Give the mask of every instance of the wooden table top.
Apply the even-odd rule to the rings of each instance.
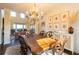
[[[26,35],[28,36],[24,35],[20,35],[24,38],[24,40],[26,43],[31,49],[31,51],[35,53],[40,52],[49,48],[50,44],[55,42],[56,41],[50,38],[40,38],[36,35],[35,34],[33,35]]]
[[[24,36],[26,35],[21,35],[24,39],[25,43],[30,47],[32,52],[39,52],[43,50],[38,44],[36,41],[37,37],[36,35],[30,35]]]

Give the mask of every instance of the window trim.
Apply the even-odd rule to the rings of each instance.
[[[10,12],[10,16],[12,17],[16,17],[17,16],[17,12],[12,10]]]

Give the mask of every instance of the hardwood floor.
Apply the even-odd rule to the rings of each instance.
[[[10,44],[7,44],[3,46],[0,44],[0,55],[3,55],[4,54],[6,50],[9,45]],[[2,49],[2,47],[3,47],[3,48]]]
[[[10,41],[12,42],[10,44],[6,44],[3,46],[3,50],[2,47],[1,43],[0,45],[0,55],[4,55],[7,48],[11,46],[14,46],[20,43],[14,39]]]
[[[5,55],[21,55],[20,49],[20,45],[16,45],[14,46],[8,47],[5,53]],[[49,51],[46,51],[39,55],[52,55],[52,51],[51,50],[47,50]],[[32,55],[31,51],[28,49],[27,55]],[[69,55],[65,53],[64,53],[61,55]]]

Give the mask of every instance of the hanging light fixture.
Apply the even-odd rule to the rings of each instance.
[[[28,14],[27,17],[28,18],[30,19],[32,24],[36,24],[34,23],[40,19],[43,19],[43,11],[40,10],[40,13],[36,3],[34,3],[33,5],[33,9],[32,7],[27,14]]]
[[[37,9],[36,4],[34,4],[32,9],[30,9],[30,14],[31,18],[35,20],[39,18],[38,7]]]

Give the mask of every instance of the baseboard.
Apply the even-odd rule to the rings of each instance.
[[[65,50],[63,51],[69,55],[75,55],[79,55],[79,53],[73,52],[74,53],[72,54],[72,51],[68,50],[69,49],[64,49]]]

